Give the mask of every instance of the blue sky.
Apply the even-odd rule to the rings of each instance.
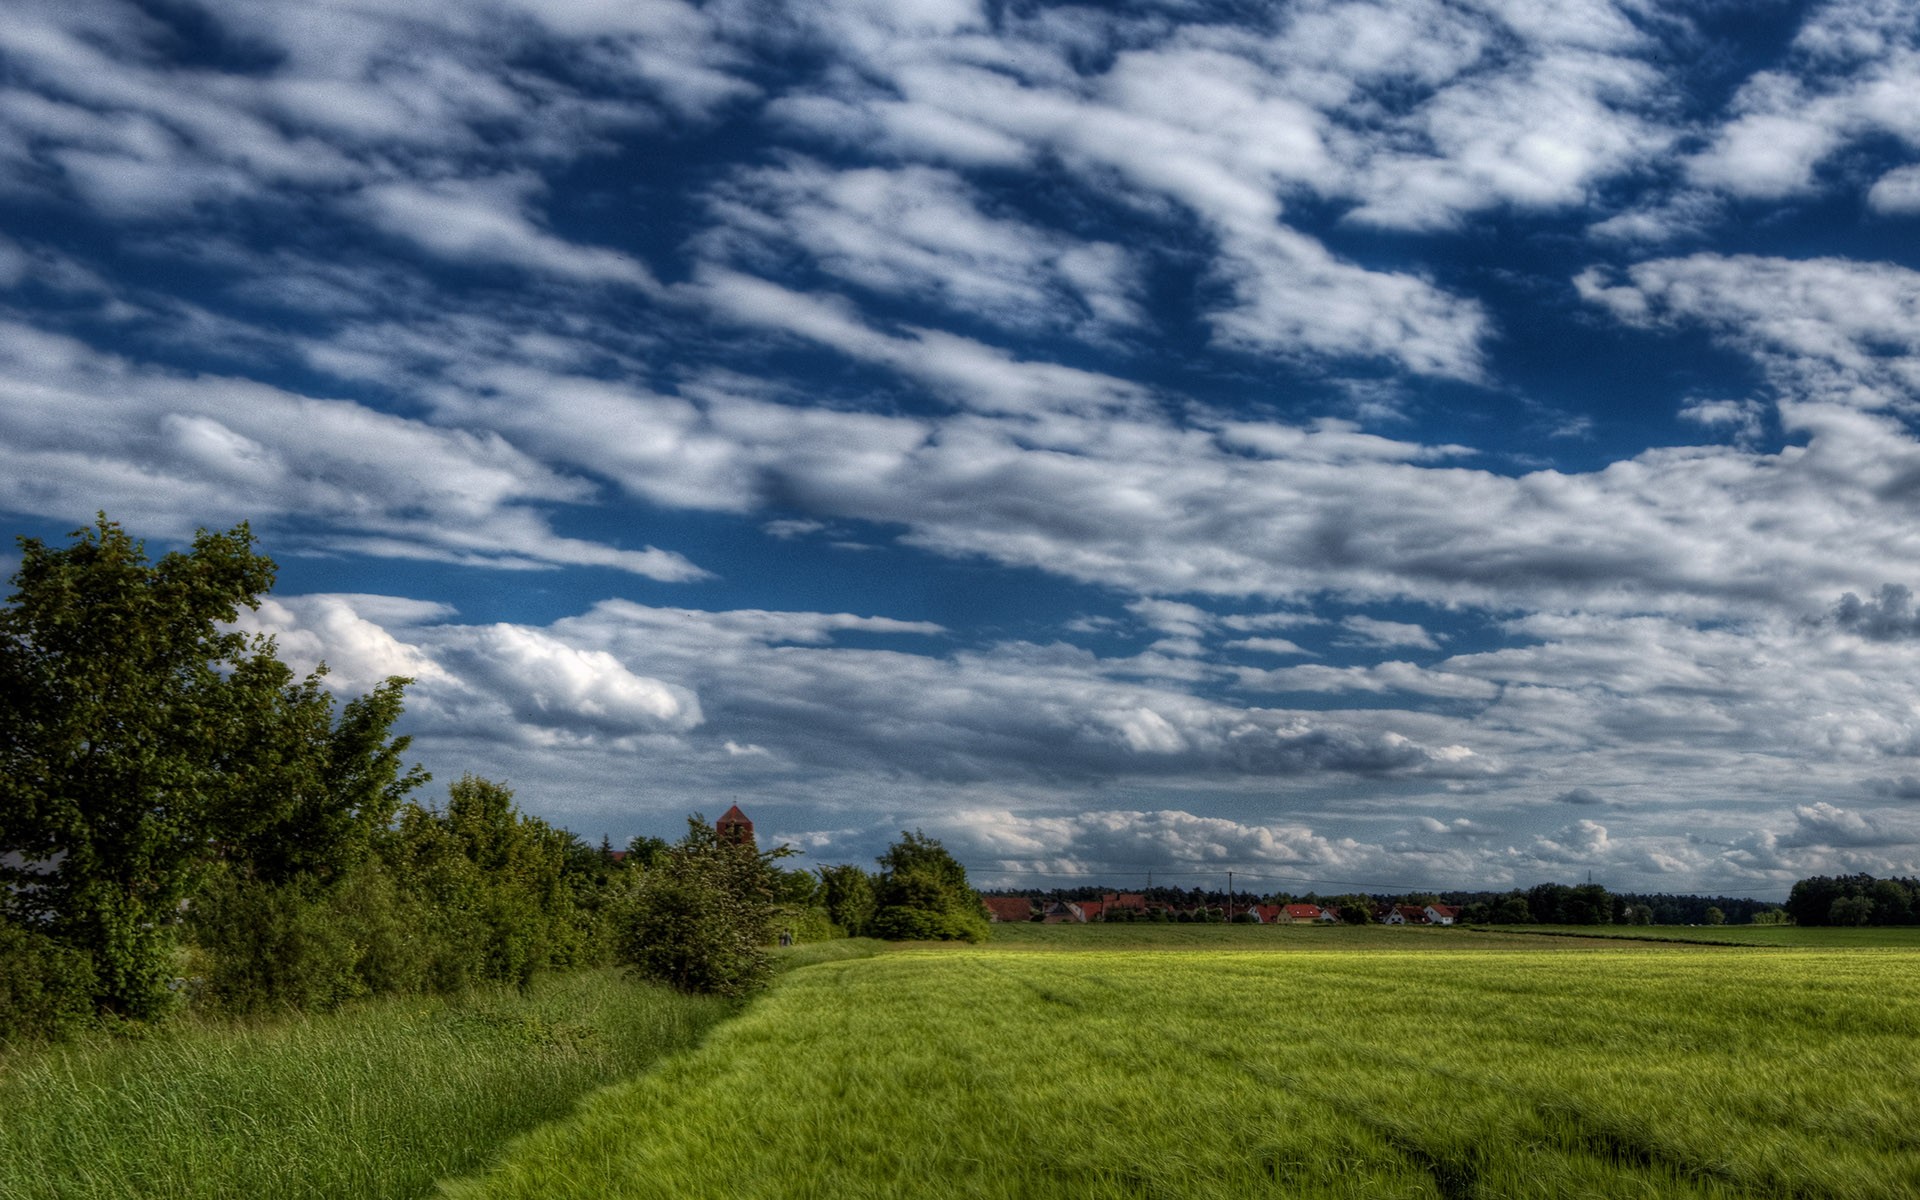
[[[683,813],[733,804],[819,861],[864,861],[904,827],[942,837],[988,885],[1233,869],[1274,886],[1499,887],[1593,876],[1622,889],[1778,894],[1807,873],[1920,871],[1920,438],[1920,13],[1903,3],[1145,3],[1083,7],[934,0],[15,1],[0,18],[0,504],[16,532],[57,539],[101,508],[160,548],[246,518],[282,568],[253,625],[351,695],[396,672],[414,677],[406,726],[438,785],[469,770],[512,783],[524,807],[591,837],[673,832]]]

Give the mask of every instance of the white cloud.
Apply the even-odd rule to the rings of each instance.
[[[1575,280],[1582,295],[1628,323],[1704,327],[1726,344],[1748,354],[1766,368],[1777,387],[1794,397],[1873,408],[1914,409],[1920,389],[1920,273],[1899,265],[1832,258],[1797,259],[1702,254],[1636,263],[1620,277],[1592,269]]]
[[[1342,619],[1339,625],[1362,644],[1383,647],[1410,647],[1418,649],[1437,650],[1441,647],[1432,634],[1418,624],[1386,621],[1359,615],[1353,615]]]
[[[679,554],[654,548],[631,550],[557,535],[531,504],[580,502],[591,498],[590,486],[533,460],[497,435],[437,427],[344,401],[301,396],[246,380],[165,371],[96,351],[79,341],[0,320],[0,382],[11,399],[0,415],[0,502],[15,510],[71,519],[104,508],[131,523],[177,536],[209,522],[259,521],[290,513],[328,522],[320,545],[385,556],[433,558],[510,567],[566,564],[607,566],[663,580],[695,579],[705,573]]]
[[[1920,20],[1909,6],[1838,1],[1813,10],[1797,35],[1788,61],[1780,68],[1760,70],[1743,84],[1729,106],[1729,117],[1687,167],[1693,182],[1751,199],[1777,199],[1810,192],[1819,187],[1818,171],[1846,147],[1869,139],[1890,138],[1920,148],[1920,117],[1909,100],[1920,79]],[[1872,202],[1899,204],[1899,180]]]
[[[953,171],[922,166],[834,170],[810,160],[738,173],[714,199],[716,251],[776,262],[798,246],[827,274],[871,290],[927,300],[1016,329],[1097,328],[1139,322],[1137,270],[1128,252],[1109,243],[1079,241],[1017,219],[989,214],[987,199]]]
[[[1869,190],[1867,200],[1870,208],[1881,214],[1906,216],[1920,213],[1920,167],[1909,166],[1895,169],[1881,176]]]
[[[541,189],[538,181],[530,175],[513,175],[489,179],[377,184],[362,190],[354,203],[376,227],[406,239],[437,256],[457,262],[506,264],[589,282],[619,283],[644,289],[657,287],[646,267],[627,255],[604,249],[576,246],[538,228],[526,215],[527,202]]]

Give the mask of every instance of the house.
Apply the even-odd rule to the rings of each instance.
[[[1026,922],[1031,920],[1035,908],[1030,897],[983,896],[982,900],[988,911],[990,922]]]
[[[1104,901],[1082,901],[1077,903],[1083,921],[1103,920],[1107,906]]]
[[[1328,906],[1321,909],[1319,916],[1314,919],[1318,923],[1331,924],[1338,923],[1341,919],[1341,910],[1336,906]]]
[[[1253,913],[1261,924],[1285,923],[1286,919],[1284,908],[1278,905],[1270,904],[1258,904],[1250,907],[1249,911]]]
[[[1110,912],[1119,909],[1128,909],[1145,916],[1147,910],[1147,905],[1143,894],[1123,893],[1106,893],[1101,902],[1105,911]]]
[[[1424,910],[1430,924],[1451,926],[1458,919],[1460,911],[1458,907],[1454,906],[1436,904],[1426,906]]]
[[[1061,901],[1052,901],[1044,907],[1042,920],[1044,924],[1083,923],[1087,920],[1083,909],[1077,904]]]
[[[737,805],[733,805],[720,817],[715,826],[716,833],[722,842],[751,847],[756,847],[753,824]]]
[[[1284,905],[1284,916],[1286,921],[1290,923],[1310,923],[1321,918],[1322,910],[1318,905],[1301,903]]]
[[[1410,924],[1423,925],[1430,923],[1426,911],[1423,907],[1411,905],[1391,906],[1381,918],[1381,924],[1394,925],[1406,925]]]

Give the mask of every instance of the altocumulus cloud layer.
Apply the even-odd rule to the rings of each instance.
[[[429,768],[506,778],[526,805],[589,836],[671,832],[680,813],[734,803],[823,862],[866,858],[902,827],[939,834],[990,882],[1234,869],[1290,885],[1493,886],[1594,874],[1617,887],[1771,893],[1816,870],[1920,871],[1920,437],[1920,21],[1908,5],[1450,2],[1076,5],[758,0],[20,3],[0,14],[0,497],[16,529],[54,538],[101,508],[159,544],[248,518],[283,566],[275,596],[247,621],[350,693],[397,672],[414,678],[407,723]]]

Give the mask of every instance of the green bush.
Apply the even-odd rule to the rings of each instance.
[[[869,928],[873,936],[891,940],[943,940],[986,941],[991,930],[978,894],[968,886],[964,867],[934,839],[916,833],[906,833],[878,860],[885,869],[876,893],[877,909]]]
[[[771,913],[770,926],[776,938],[785,932],[795,944],[819,942],[849,936],[848,931],[832,923],[827,909],[819,906],[804,906],[789,904],[776,904]]]
[[[619,958],[642,976],[692,994],[744,995],[764,985],[772,970],[765,946],[773,938],[770,868],[752,846],[723,841],[696,813],[683,840],[630,880],[626,894],[615,901]]]
[[[204,956],[206,976],[199,989],[206,1003],[225,1012],[244,1013],[285,1007],[324,1012],[358,996],[426,991],[446,950],[430,912],[396,886],[384,865],[370,860],[330,884],[309,878],[275,886],[225,870],[215,873],[195,899],[188,920],[194,943]]]
[[[95,980],[88,955],[59,945],[46,936],[0,920],[0,1044],[32,1040],[53,1040],[83,1025],[91,1016]]]

